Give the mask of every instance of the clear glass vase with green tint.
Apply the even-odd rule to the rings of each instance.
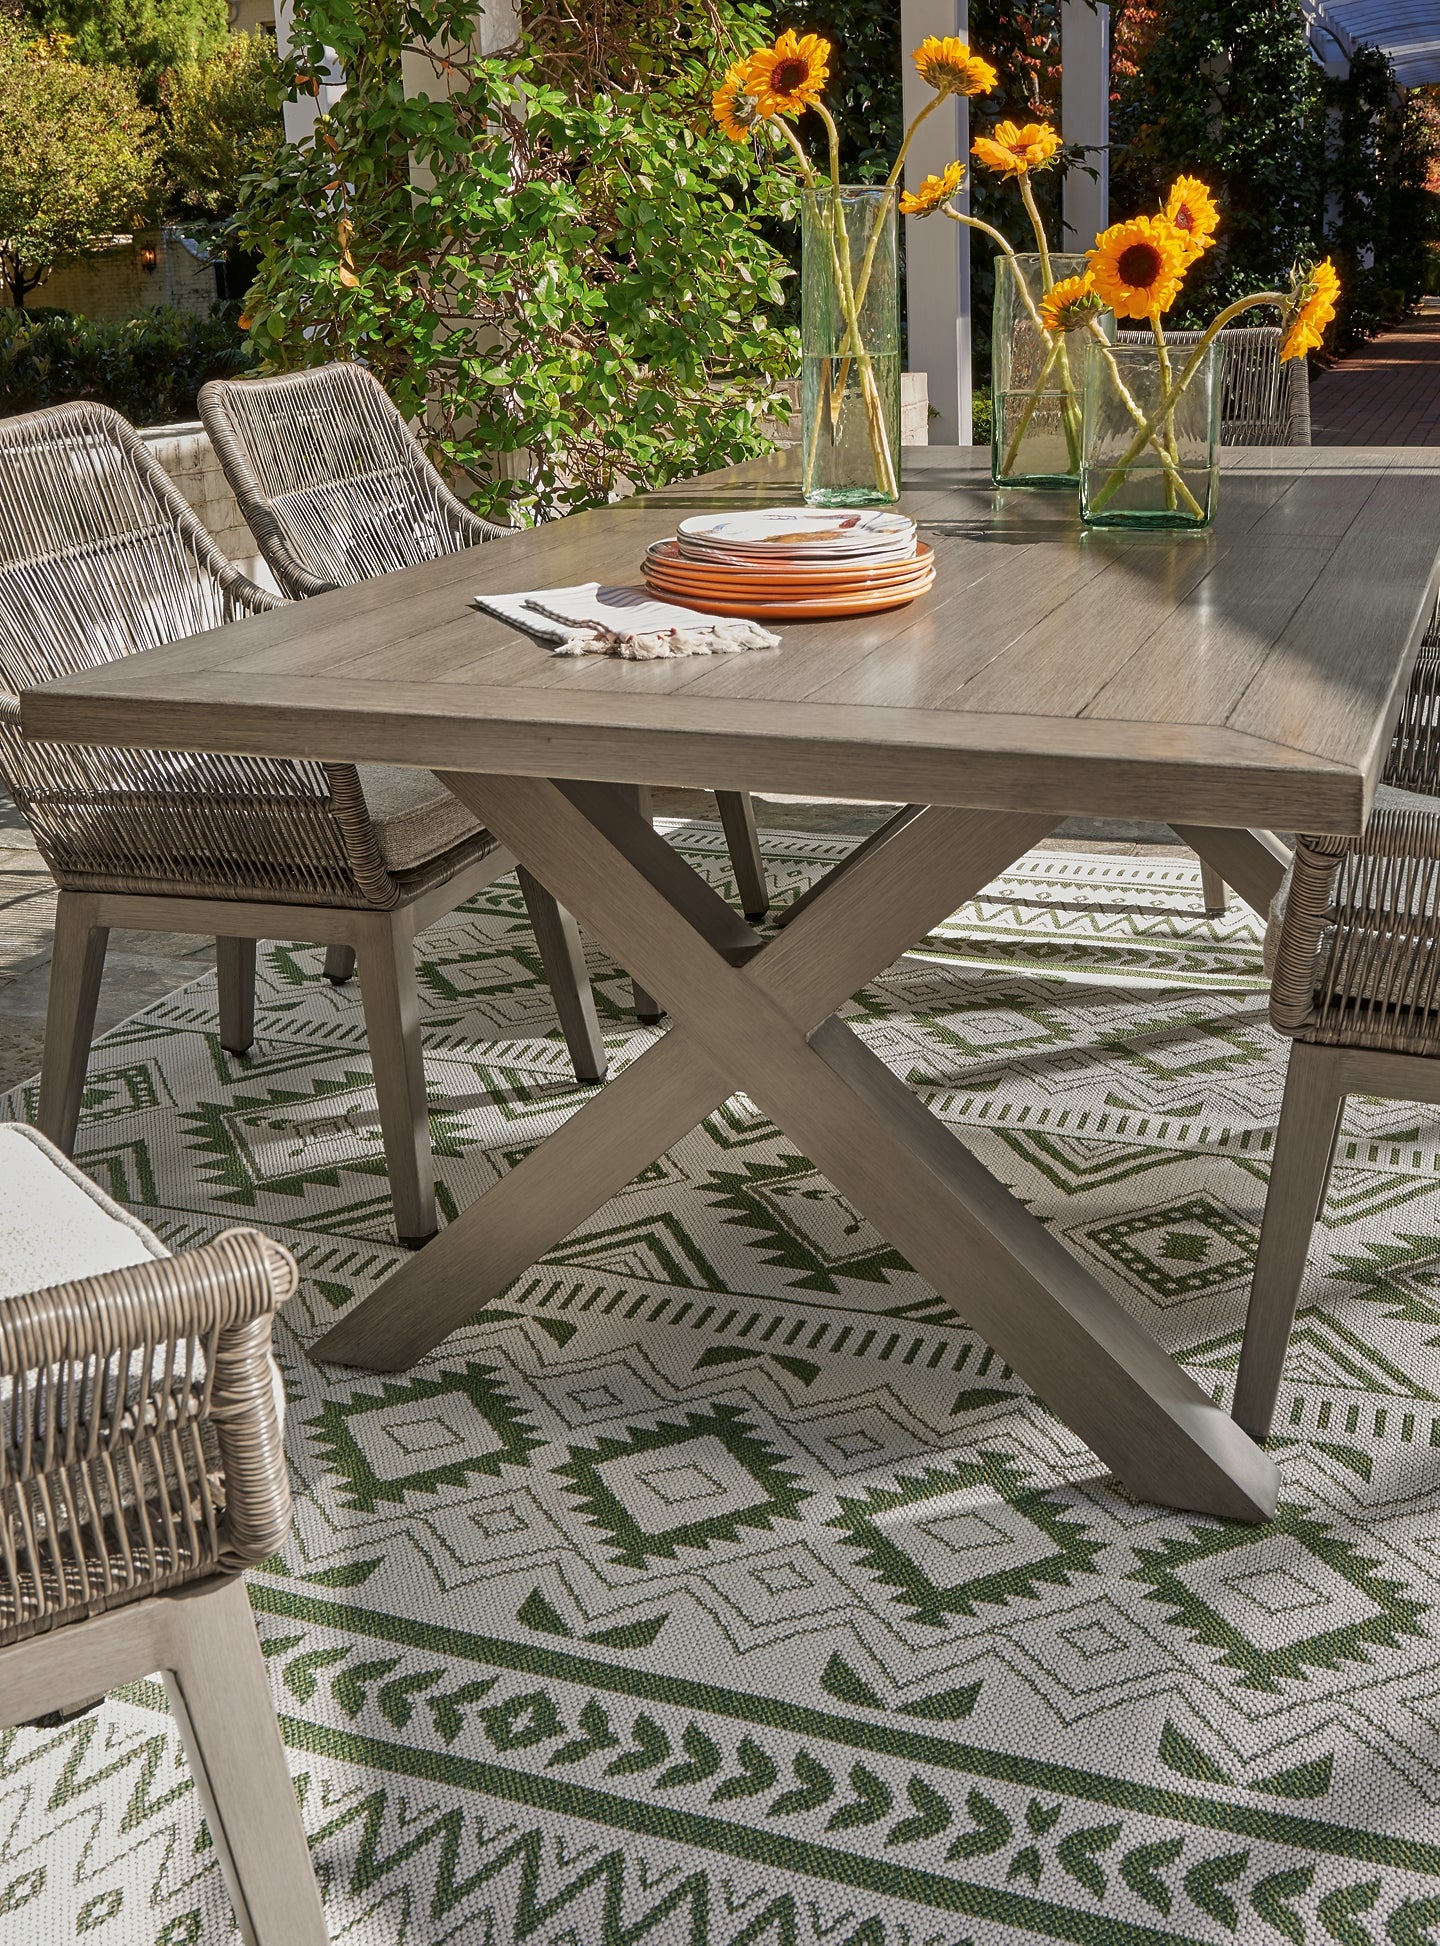
[[[1037,319],[1047,285],[1041,257],[1034,253],[996,257],[992,336],[992,480],[996,486],[1075,490],[1080,472],[1080,391],[1083,357],[1075,336],[1050,341]],[[1050,277],[1055,283],[1086,271],[1084,254],[1050,253]]]
[[[1088,526],[1178,529],[1207,527],[1214,518],[1217,495],[1221,395],[1219,343],[1213,342],[1197,357],[1192,347],[1163,351],[1156,345],[1115,344],[1103,349],[1092,342],[1085,349],[1081,517]],[[1178,395],[1173,388],[1189,372]]]
[[[886,505],[898,497],[900,462],[900,346],[895,195],[881,187],[818,185],[802,197],[802,483],[806,501],[819,506]]]

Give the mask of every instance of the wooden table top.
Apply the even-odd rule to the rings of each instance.
[[[597,657],[561,658],[470,606],[473,594],[592,581],[637,582],[645,545],[672,532],[682,511],[797,500],[795,455],[778,455],[241,622],[28,692],[22,714],[28,732],[60,740],[397,763],[448,770],[781,791],[1225,825],[1357,833],[1363,826],[1410,666],[1434,601],[1440,545],[1440,455],[1421,448],[1227,451],[1216,526],[1203,535],[1085,533],[1070,495],[992,492],[982,448],[907,449],[903,501],[937,551],[937,585],[909,607],[872,617],[780,626],[779,650],[638,664]]]

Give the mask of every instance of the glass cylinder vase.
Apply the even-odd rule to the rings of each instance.
[[[1080,474],[1080,399],[1083,370],[1083,340],[1070,335],[1052,343],[1037,318],[1047,287],[1041,257],[1034,253],[996,257],[992,336],[992,481],[996,486],[1075,490]],[[1049,264],[1053,282],[1083,274],[1088,265],[1083,253],[1050,253]]]
[[[1081,519],[1091,527],[1203,528],[1213,521],[1217,496],[1221,395],[1219,342],[1214,342],[1198,355],[1188,347],[1163,352],[1157,345],[1089,345],[1085,353]]]
[[[802,197],[802,487],[807,503],[828,506],[886,505],[898,498],[900,463],[900,348],[895,194],[880,187],[819,184]]]

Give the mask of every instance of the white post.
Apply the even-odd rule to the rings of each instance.
[[[938,215],[906,219],[908,357],[910,370],[927,372],[933,442],[940,444],[970,443],[972,434],[969,230]],[[967,37],[967,0],[901,0],[901,27],[904,56],[903,112],[907,124],[933,95],[914,68],[911,53],[927,35]],[[906,161],[906,188],[915,188],[926,175],[941,173],[953,160],[969,161],[969,114],[965,97],[949,96],[918,131]],[[959,207],[969,211],[968,173]]]
[[[1109,224],[1110,8],[1096,0],[1062,0],[1062,127],[1067,146],[1080,145],[1085,151],[1084,161],[1093,174],[1074,168],[1067,174],[1063,189],[1065,246],[1070,252],[1090,248],[1096,234]]]

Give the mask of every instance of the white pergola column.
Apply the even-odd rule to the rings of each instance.
[[[1062,0],[1062,129],[1067,145],[1084,148],[1084,161],[1093,174],[1074,168],[1066,176],[1063,197],[1065,247],[1072,251],[1090,248],[1097,233],[1109,225],[1109,198],[1110,7],[1095,0]]]
[[[927,373],[932,439],[939,444],[971,443],[972,427],[969,230],[942,217],[906,218],[908,368]],[[968,0],[901,0],[901,26],[904,61],[903,112],[907,123],[933,96],[914,68],[910,55],[927,35],[967,37]],[[906,188],[916,188],[925,175],[938,174],[957,158],[969,162],[969,106],[963,97],[949,95],[919,130],[906,161]],[[959,207],[969,211],[968,172]]]

